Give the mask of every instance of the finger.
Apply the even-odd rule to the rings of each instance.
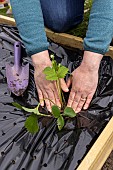
[[[92,93],[88,95],[87,99],[83,108],[84,110],[88,109],[90,103],[93,97],[94,93]]]
[[[51,112],[51,108],[50,101],[47,99],[49,99],[48,95],[44,90],[43,95],[45,99],[45,103],[48,110],[49,111]]]
[[[44,99],[42,91],[38,88],[37,88],[39,100],[42,107],[44,106]]]
[[[69,97],[68,103],[67,106],[70,107],[71,107],[74,100],[75,95],[75,91],[71,90]]]
[[[76,109],[76,113],[79,113],[82,109],[87,99],[86,98],[82,98],[82,96],[78,104]]]
[[[55,102],[58,107],[61,107],[60,99],[57,92],[54,92]]]
[[[73,110],[76,112],[78,111],[76,110],[81,98],[81,95],[78,91],[75,95],[72,105]]]
[[[68,89],[72,83],[72,76],[70,76],[67,81],[67,84],[66,82]]]
[[[61,87],[64,92],[68,92],[69,90],[64,79],[60,79],[60,83]]]
[[[79,102],[77,106],[76,113],[80,112],[82,109],[87,99],[87,94],[82,94]]]
[[[53,103],[55,103],[55,96],[54,96],[54,91],[51,90],[51,91],[49,90],[49,92],[47,92],[48,97],[51,101],[49,101],[50,102],[50,106],[55,105]],[[53,101],[51,102],[51,101]],[[52,102],[54,102],[52,103]]]

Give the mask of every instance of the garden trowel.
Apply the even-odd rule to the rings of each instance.
[[[21,96],[24,92],[26,89],[28,85],[29,79],[29,64],[23,66],[21,63],[21,43],[19,42],[15,42],[14,45],[14,64],[12,67],[11,65],[7,63],[6,66],[6,72],[7,82],[9,90],[17,96]]]

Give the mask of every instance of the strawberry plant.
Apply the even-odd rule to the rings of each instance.
[[[59,99],[60,97],[61,108],[54,104],[51,109],[53,111],[49,114],[44,114],[39,112],[39,110],[40,102],[37,107],[33,109],[27,108],[18,104],[19,103],[12,103],[13,105],[19,109],[21,109],[27,112],[31,113],[31,115],[27,118],[25,122],[25,126],[28,131],[33,134],[39,131],[39,126],[38,121],[39,117],[43,116],[44,117],[54,117],[57,121],[57,125],[59,130],[60,130],[64,127],[65,123],[65,117],[68,117],[73,118],[77,115],[71,107],[66,107],[66,103],[65,100],[60,84],[60,79],[65,77],[69,72],[68,68],[65,67],[60,64],[58,64],[54,58],[54,55],[51,55],[52,63],[52,67],[46,67],[43,72],[46,76],[46,79],[50,81],[56,81],[56,85],[58,90]],[[51,99],[47,99],[50,100],[52,103]],[[44,100],[46,100],[45,98]]]

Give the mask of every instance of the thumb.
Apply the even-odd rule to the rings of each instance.
[[[68,88],[69,88],[72,82],[72,76],[70,76],[67,81],[67,83],[66,83]]]
[[[65,79],[60,79],[60,82],[61,88],[64,92],[68,92],[69,90],[67,86],[65,81],[63,80]]]

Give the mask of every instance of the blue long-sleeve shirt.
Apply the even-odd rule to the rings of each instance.
[[[48,49],[48,44],[44,28],[44,23],[43,16],[41,8],[40,0],[11,0],[11,4],[13,9],[13,13],[15,18],[18,29],[19,29],[20,35],[26,47],[27,51],[29,55],[32,55],[37,53]],[[86,36],[84,40],[84,50],[90,51],[102,54],[105,54],[108,50],[108,48],[113,36],[113,1],[111,0],[94,0],[90,16],[88,30]]]

